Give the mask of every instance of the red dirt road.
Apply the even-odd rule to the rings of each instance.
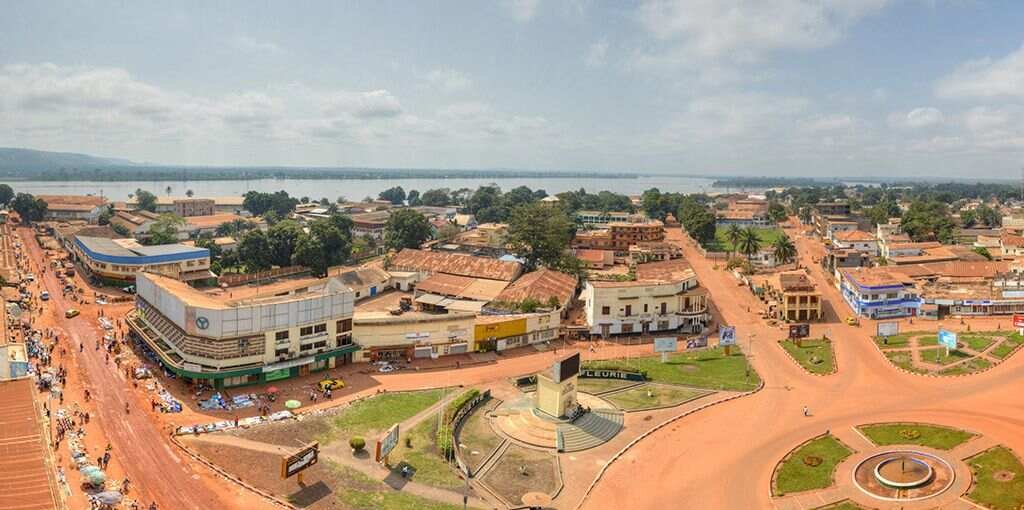
[[[269,504],[216,475],[204,467],[197,465],[170,444],[165,431],[160,430],[149,415],[149,403],[133,390],[121,371],[105,359],[106,350],[94,348],[101,336],[95,323],[94,307],[84,307],[64,299],[59,282],[51,270],[38,276],[50,292],[53,321],[69,335],[67,346],[87,375],[86,387],[92,393],[103,432],[113,447],[113,454],[124,461],[123,466],[132,483],[132,496],[147,504],[155,500],[161,509],[240,508],[271,508]],[[19,232],[29,255],[38,267],[46,267],[45,255],[29,229],[20,228]],[[64,319],[63,312],[69,308],[81,308],[84,314],[74,319]],[[79,354],[77,346],[84,343],[85,350]],[[125,414],[125,403],[130,406],[131,413]],[[81,398],[81,387],[73,398]]]
[[[1024,455],[1024,406],[1020,397],[1024,384],[1024,354],[1019,353],[988,372],[966,377],[929,377],[906,374],[894,368],[877,350],[870,339],[876,323],[864,319],[861,327],[848,326],[838,320],[849,313],[836,288],[828,284],[820,266],[812,265],[809,254],[821,249],[790,230],[801,254],[803,265],[811,267],[811,275],[827,300],[827,321],[813,325],[812,336],[829,331],[834,342],[838,373],[824,377],[810,376],[789,359],[776,342],[785,336],[781,329],[770,327],[755,314],[762,306],[746,287],[740,287],[732,276],[703,258],[673,230],[669,239],[682,245],[698,276],[729,323],[736,325],[741,346],[749,352],[753,342],[753,364],[766,383],[761,392],[686,417],[640,442],[612,466],[582,506],[587,509],[660,508],[747,509],[775,507],[768,493],[775,464],[791,449],[816,434],[871,422],[903,420],[932,422],[976,431]],[[918,320],[911,326],[901,324],[903,330],[936,330],[937,323]],[[982,323],[995,330],[994,320],[975,322],[975,331]],[[959,330],[965,327],[947,320],[943,326]],[[802,416],[803,405],[810,406],[812,417]],[[1002,328],[1007,328],[1008,319],[1002,319]]]

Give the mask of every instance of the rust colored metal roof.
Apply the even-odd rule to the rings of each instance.
[[[427,251],[412,249],[404,249],[393,258],[390,265],[391,269],[402,271],[416,271],[430,273],[443,273],[452,275],[499,280],[509,282],[518,277],[522,271],[522,266],[519,262],[506,261],[490,258],[454,253]]]
[[[527,274],[523,276],[497,296],[497,301],[518,303],[530,298],[534,299],[542,303],[547,303],[551,297],[555,297],[561,305],[565,305],[574,295],[577,283],[577,279],[573,276],[545,268]]]
[[[447,274],[435,274],[417,284],[417,291],[454,297],[483,301],[492,301],[509,285],[507,281],[483,279]]]

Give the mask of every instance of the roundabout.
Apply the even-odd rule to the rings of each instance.
[[[949,462],[939,456],[915,450],[896,450],[876,454],[860,462],[853,470],[853,481],[860,490],[873,497],[887,501],[917,501],[930,498],[943,493],[951,487],[956,478],[955,472]]]

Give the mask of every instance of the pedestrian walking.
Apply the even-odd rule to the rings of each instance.
[[[809,408],[807,406],[803,406],[803,415],[806,417],[810,416]]]

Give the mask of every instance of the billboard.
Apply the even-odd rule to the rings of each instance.
[[[678,341],[676,337],[662,337],[654,339],[654,352],[675,352],[677,349]]]
[[[807,338],[810,334],[810,325],[805,323],[801,324],[791,324],[789,327],[789,338],[792,339]]]
[[[375,458],[377,462],[381,462],[398,444],[400,432],[399,431],[399,424],[396,423],[377,441]]]
[[[1024,314],[1014,314],[1012,320],[1013,327],[1018,328],[1024,328]]]
[[[877,325],[877,336],[883,337],[887,337],[894,336],[899,334],[899,322],[879,322]]]
[[[554,382],[559,383],[572,377],[578,375],[580,368],[580,353],[576,353],[564,359],[554,363],[552,369],[552,374]]]
[[[708,336],[702,336],[695,338],[687,339],[686,348],[687,350],[694,349],[703,348],[707,347]]]
[[[736,345],[736,332],[735,327],[731,326],[722,326],[719,331],[719,345],[721,346]]]
[[[319,442],[313,442],[296,452],[286,457],[282,458],[281,471],[281,478],[285,479],[294,475],[316,464],[318,460],[319,446]]]
[[[938,335],[938,341],[939,345],[946,347],[948,349],[957,349],[957,335],[956,333],[944,330],[939,330]]]

